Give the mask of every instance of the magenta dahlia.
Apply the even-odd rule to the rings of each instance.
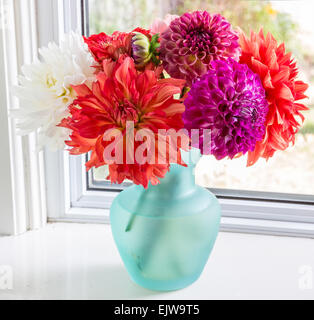
[[[268,105],[263,87],[259,76],[249,69],[247,65],[240,64],[232,59],[227,60],[213,61],[210,69],[206,74],[196,81],[195,81],[184,102],[186,109],[183,115],[183,120],[186,128],[191,132],[192,129],[201,129],[199,144],[192,146],[200,148],[202,153],[209,153],[203,151],[206,149],[219,160],[227,156],[231,158],[239,154],[244,154],[248,151],[254,150],[257,141],[259,141],[263,138],[265,131],[265,122],[268,109]],[[204,137],[205,131],[202,129],[207,129],[210,134],[210,146],[204,147]]]
[[[192,13],[186,13],[180,17],[172,21],[168,28],[161,34],[160,58],[163,62],[165,69],[172,77],[186,80],[189,87],[195,79],[205,74],[209,68],[210,63],[214,60],[225,60],[230,57],[238,60],[240,53],[240,48],[238,42],[238,35],[232,28],[230,24],[225,18],[218,14],[211,15],[206,11],[196,11]]]

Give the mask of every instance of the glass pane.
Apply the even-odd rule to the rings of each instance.
[[[300,70],[300,79],[312,85],[306,94],[311,98],[304,103],[311,107],[310,111],[305,112],[306,120],[304,127],[297,136],[295,145],[283,152],[278,152],[267,162],[263,159],[259,160],[253,167],[247,168],[245,156],[238,159],[217,161],[211,156],[203,157],[197,167],[196,178],[198,183],[207,187],[302,194],[314,194],[314,72],[314,1],[308,0],[274,1],[232,0],[164,0],[89,0],[89,13],[90,33],[106,32],[111,33],[116,30],[127,31],[139,26],[148,27],[156,17],[162,18],[167,13],[180,15],[185,12],[200,9],[222,14],[235,26],[239,26],[247,32],[251,29],[257,31],[262,27],[266,31],[271,31],[279,41],[284,41],[288,50],[292,51],[297,59]],[[94,178],[99,182],[106,177],[105,168],[94,170]]]

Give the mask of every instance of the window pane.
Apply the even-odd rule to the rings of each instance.
[[[271,31],[279,41],[284,41],[288,50],[292,51],[297,59],[300,70],[300,79],[312,85],[306,94],[311,98],[305,102],[312,110],[305,112],[306,121],[304,126],[296,138],[296,144],[283,152],[278,152],[267,162],[262,158],[253,167],[247,168],[245,156],[239,159],[218,161],[210,156],[203,157],[197,167],[196,178],[198,183],[207,187],[288,193],[305,194],[314,194],[314,54],[314,20],[312,16],[314,11],[314,2],[309,0],[275,1],[231,0],[125,0],[89,0],[89,17],[90,33],[97,33],[102,32],[111,33],[116,30],[129,31],[138,26],[148,27],[156,17],[162,18],[166,13],[179,14],[189,11],[201,9],[223,14],[234,26],[239,26],[248,33],[250,29],[257,31],[262,27],[266,31]],[[102,168],[93,171],[94,179],[100,182],[104,180],[106,175],[106,169]]]

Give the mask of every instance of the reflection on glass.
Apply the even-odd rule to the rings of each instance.
[[[203,157],[197,167],[196,178],[198,183],[208,187],[249,190],[309,194],[314,194],[314,55],[314,20],[312,16],[314,11],[314,1],[309,0],[269,1],[238,0],[108,0],[89,0],[90,33],[105,32],[109,34],[116,30],[129,31],[139,26],[148,27],[156,17],[162,18],[168,13],[180,15],[185,12],[199,9],[222,14],[235,26],[240,26],[246,33],[251,29],[257,32],[262,26],[265,31],[271,31],[279,41],[284,41],[288,50],[291,50],[298,60],[298,65],[300,69],[300,78],[311,85],[307,93],[310,99],[305,102],[312,110],[305,112],[306,120],[305,125],[297,136],[296,145],[283,152],[278,152],[267,162],[263,159],[252,167],[246,168],[246,157],[238,159],[217,161],[211,157]],[[100,168],[93,171],[94,179],[103,181],[107,175],[107,168]]]

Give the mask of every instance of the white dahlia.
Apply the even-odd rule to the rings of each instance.
[[[72,33],[66,35],[58,47],[55,43],[49,43],[48,47],[43,48],[39,50],[41,61],[37,60],[32,64],[23,66],[22,69],[23,76],[19,76],[19,84],[15,89],[15,93],[20,102],[20,108],[12,111],[12,115],[17,119],[17,127],[21,135],[26,135],[39,129],[39,147],[46,146],[52,150],[64,149],[64,141],[68,139],[71,130],[65,128],[57,127],[61,120],[69,115],[68,107],[76,97],[71,85],[79,85],[84,83],[90,85],[95,79],[94,73],[96,63],[81,35]]]

